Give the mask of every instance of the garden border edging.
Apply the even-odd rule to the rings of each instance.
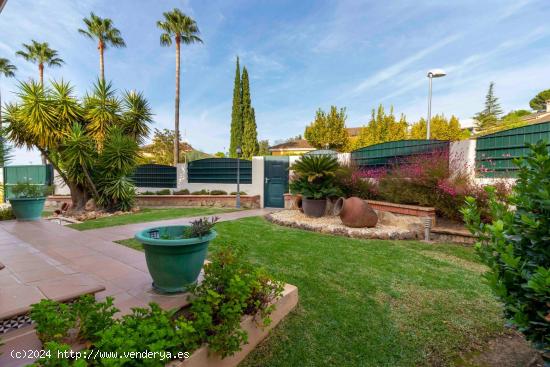
[[[241,350],[235,354],[223,359],[217,355],[209,353],[207,344],[193,352],[188,359],[181,361],[172,361],[165,365],[168,367],[236,367],[260,342],[266,338],[271,330],[296,307],[298,300],[298,288],[290,284],[285,284],[282,296],[274,303],[276,309],[270,314],[271,322],[268,326],[263,328],[258,326],[253,316],[246,316],[241,322],[241,328],[248,333],[248,342],[242,346]]]

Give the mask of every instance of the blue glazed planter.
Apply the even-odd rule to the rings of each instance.
[[[22,221],[36,221],[40,219],[44,206],[46,198],[44,197],[40,197],[38,198],[13,198],[9,199],[12,208],[17,220]]]
[[[164,227],[149,228],[137,233],[135,237],[144,247],[147,266],[153,280],[153,287],[158,291],[162,293],[173,293],[184,292],[188,289],[189,285],[196,283],[198,277],[205,261],[209,242],[215,238],[218,234],[212,229],[209,234],[202,237],[190,238],[183,238],[182,235],[187,226],[166,226]]]

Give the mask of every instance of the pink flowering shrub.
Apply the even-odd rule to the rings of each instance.
[[[449,151],[435,151],[428,154],[422,154],[408,157],[399,161],[394,162],[384,175],[378,179],[378,190],[372,190],[377,193],[377,199],[396,203],[435,207],[438,215],[455,220],[461,220],[462,216],[459,210],[462,206],[466,196],[474,196],[480,203],[487,202],[486,192],[468,176],[466,167],[458,164],[451,164],[454,168],[452,172],[449,167]],[[504,198],[510,192],[510,188],[504,182],[497,182],[497,197]],[[482,213],[485,220],[489,220],[489,212]]]

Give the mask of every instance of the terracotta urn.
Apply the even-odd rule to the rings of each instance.
[[[347,199],[343,198],[339,198],[335,204],[334,211],[335,214],[340,216],[342,223],[346,226],[356,228],[371,227],[375,227],[378,221],[378,217],[375,211],[368,205],[366,201],[356,197],[351,197]]]

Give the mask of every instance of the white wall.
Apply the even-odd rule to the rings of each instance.
[[[450,143],[449,154],[449,165],[452,173],[454,170],[455,172],[465,170],[468,172],[469,177],[475,178],[475,173],[476,139],[469,139],[467,140],[455,141]]]

